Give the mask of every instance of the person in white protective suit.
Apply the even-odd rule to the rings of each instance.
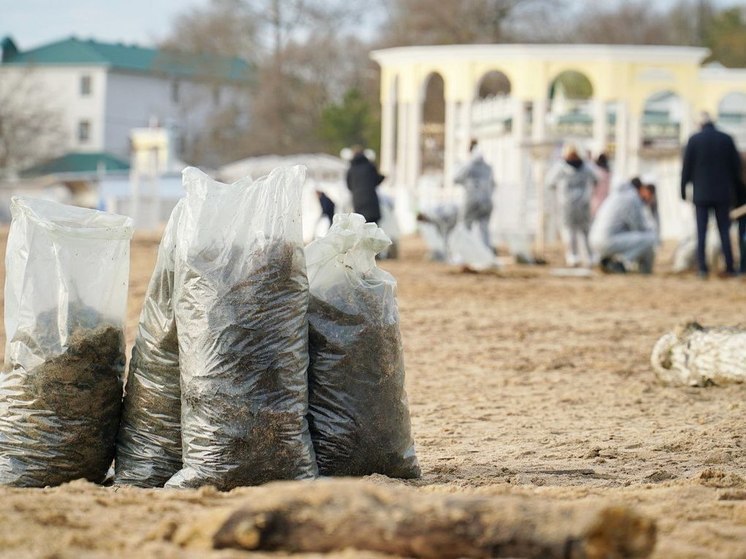
[[[640,273],[647,274],[652,273],[658,236],[655,226],[645,215],[645,203],[639,191],[643,185],[639,178],[634,178],[628,183],[620,185],[601,205],[591,228],[589,237],[592,248],[600,260],[601,270],[608,273],[623,272],[632,267],[636,267]]]
[[[656,182],[655,178],[651,175],[641,177],[642,184],[639,191],[639,195],[643,203],[644,213],[648,227],[648,229],[655,230],[657,242],[659,246],[661,242],[660,229],[660,215],[658,210]]]
[[[440,204],[428,210],[422,210],[417,216],[417,220],[421,234],[428,246],[430,252],[429,256],[431,260],[438,261],[448,261],[448,256],[449,236],[458,223],[459,209],[455,204]]]
[[[462,212],[462,220],[468,231],[474,224],[478,226],[482,240],[487,247],[492,248],[492,244],[489,232],[489,223],[493,208],[493,195],[495,188],[495,184],[492,167],[487,163],[478,148],[477,140],[472,140],[470,147],[471,158],[463,167],[459,169],[454,177],[454,182],[463,185],[465,190],[464,205]]]
[[[590,267],[594,259],[588,236],[591,222],[591,215],[590,202],[594,186],[598,180],[591,168],[581,159],[575,146],[569,145],[564,149],[563,158],[550,171],[546,182],[549,189],[556,189],[556,194],[561,215],[561,235],[565,250],[565,260],[567,265],[573,267],[578,266],[581,261],[579,245],[581,240],[586,253],[585,264]]]

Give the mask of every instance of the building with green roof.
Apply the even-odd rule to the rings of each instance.
[[[216,111],[238,108],[240,112],[248,113],[245,89],[250,82],[252,72],[249,64],[241,59],[147,48],[119,43],[106,43],[72,37],[24,51],[19,50],[11,38],[2,40],[2,58],[0,62],[0,80],[11,89],[15,83],[32,84],[35,95],[34,103],[42,102],[60,116],[63,140],[55,145],[53,156],[68,153],[107,153],[117,158],[128,159],[130,152],[130,130],[155,125],[169,127],[174,139],[175,155],[205,132]],[[29,87],[17,87],[20,92]]]

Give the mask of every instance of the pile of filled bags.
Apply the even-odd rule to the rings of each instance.
[[[211,485],[223,490],[275,480],[378,474],[409,479],[419,476],[404,385],[404,368],[394,278],[376,266],[376,255],[391,244],[381,229],[356,214],[337,215],[327,236],[302,246],[301,203],[304,167],[278,168],[266,177],[222,185],[193,167],[183,170],[186,197],[175,207],[162,236],[155,267],[144,302],[124,388],[125,369],[124,320],[126,310],[132,221],[125,217],[26,198],[14,198],[6,259],[5,319],[7,340],[5,366],[0,375],[0,484],[41,487],[83,478],[101,484],[115,463],[114,483],[142,486],[188,488]]]

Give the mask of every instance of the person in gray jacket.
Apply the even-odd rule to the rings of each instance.
[[[612,192],[600,207],[591,228],[589,237],[592,248],[599,258],[602,271],[610,273],[623,272],[635,265],[639,272],[645,274],[652,273],[657,242],[657,233],[654,225],[646,217],[644,203],[641,194],[642,183],[637,177],[622,185]]]
[[[489,232],[489,223],[493,208],[493,195],[495,188],[495,184],[492,167],[487,163],[478,149],[476,140],[472,140],[470,147],[471,158],[468,163],[458,170],[454,178],[455,183],[463,185],[465,191],[464,206],[462,212],[462,219],[467,229],[471,229],[473,223],[478,225],[482,239],[487,247],[492,248],[491,238]]]
[[[579,240],[582,240],[587,256],[587,264],[589,268],[593,261],[593,252],[588,238],[591,221],[591,211],[590,202],[594,186],[598,180],[590,167],[581,159],[575,146],[570,145],[565,148],[563,160],[553,167],[549,174],[547,182],[548,187],[556,189],[556,193],[562,218],[561,236],[565,249],[565,259],[568,266],[574,267],[580,264]]]

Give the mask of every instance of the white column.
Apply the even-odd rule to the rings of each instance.
[[[642,135],[642,131],[641,114],[635,114],[630,115],[629,123],[628,174],[630,175],[625,178],[640,175],[640,154]]]
[[[390,175],[394,166],[394,144],[395,132],[394,119],[395,107],[393,99],[388,99],[383,103],[382,110],[381,150],[380,158],[381,172],[385,175]]]
[[[522,189],[524,176],[522,143],[525,141],[527,127],[526,118],[525,103],[523,99],[513,99],[512,127],[512,133],[514,148],[514,161],[512,177],[513,183]]]
[[[397,141],[396,158],[394,170],[395,178],[395,182],[397,186],[402,186],[406,184],[407,170],[407,128],[409,124],[408,115],[408,103],[398,102],[397,119]]]
[[[470,100],[461,101],[460,108],[460,116],[459,118],[461,130],[461,144],[458,148],[458,155],[465,158],[469,152],[469,148],[471,139],[471,113],[472,105]]]
[[[623,181],[629,179],[628,166],[628,107],[624,101],[618,101],[616,106],[615,143],[614,181]]]
[[[532,121],[532,139],[536,142],[543,142],[546,138],[546,117],[548,102],[546,98],[537,98],[533,100]]]
[[[537,255],[543,256],[545,247],[545,184],[547,161],[541,154],[547,153],[542,146],[535,146],[536,156],[532,158],[532,174],[534,181],[533,187],[536,193],[536,208],[537,218],[535,234],[535,250]],[[548,100],[542,97],[534,99],[532,114],[532,138],[535,143],[542,144],[546,141],[546,117],[548,105]]]
[[[421,149],[420,147],[421,139],[422,103],[418,100],[410,104],[408,111],[409,120],[409,124],[407,132],[408,139],[407,144],[407,165],[408,171],[406,177],[407,188],[412,192],[416,192],[416,187],[421,171]]]
[[[597,155],[606,150],[607,136],[606,102],[602,99],[594,98],[593,103],[593,147],[594,155]]]
[[[447,99],[445,104],[444,143],[444,186],[447,190],[452,186],[455,169],[456,156],[455,152],[456,148],[456,118],[457,106],[455,100]]]
[[[526,102],[522,99],[513,99],[512,122],[513,152],[513,175],[512,182],[518,195],[516,211],[518,215],[517,229],[513,232],[515,236],[513,240],[514,245],[513,250],[523,253],[527,246],[530,227],[526,220],[526,215],[528,192],[527,187],[525,157],[526,149],[523,145],[526,139],[527,133]]]

